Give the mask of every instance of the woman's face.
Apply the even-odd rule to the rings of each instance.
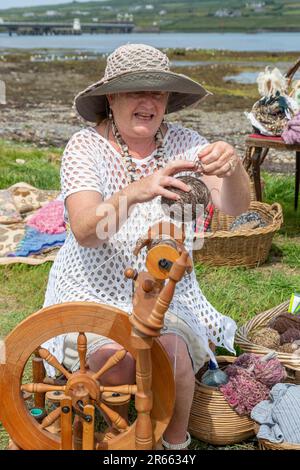
[[[145,138],[154,136],[160,126],[164,116],[168,98],[168,92],[129,92],[127,93],[121,93],[108,96],[109,103],[112,110],[115,122],[121,134],[132,138],[136,138],[140,137]]]

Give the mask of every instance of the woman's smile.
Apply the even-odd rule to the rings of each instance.
[[[135,112],[134,115],[135,118],[140,120],[147,121],[151,121],[153,119],[154,115],[153,113],[139,112]]]

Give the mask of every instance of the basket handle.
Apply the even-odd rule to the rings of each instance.
[[[295,74],[300,66],[300,57],[288,70],[285,75],[285,76],[288,80],[288,86],[290,86],[293,78]]]
[[[280,205],[281,204],[275,203],[274,202],[271,206],[271,207],[270,211],[273,217],[274,221],[274,222],[278,222],[282,223],[283,222],[283,218],[282,209]]]

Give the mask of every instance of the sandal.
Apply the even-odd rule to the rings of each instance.
[[[191,437],[188,431],[187,433],[187,438],[185,442],[177,444],[172,444],[164,440],[164,438],[162,438],[162,445],[163,445],[165,449],[172,450],[180,450],[188,448],[191,442]]]

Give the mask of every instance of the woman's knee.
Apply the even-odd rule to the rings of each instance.
[[[127,352],[125,356],[119,363],[115,365],[102,375],[100,380],[103,384],[107,383],[109,385],[116,385],[124,383],[135,383],[135,362],[131,354]],[[103,367],[114,353],[119,350],[123,349],[123,347],[116,343],[110,343],[103,346],[97,350],[90,356],[88,360],[88,364],[89,368],[93,371],[97,371]]]

